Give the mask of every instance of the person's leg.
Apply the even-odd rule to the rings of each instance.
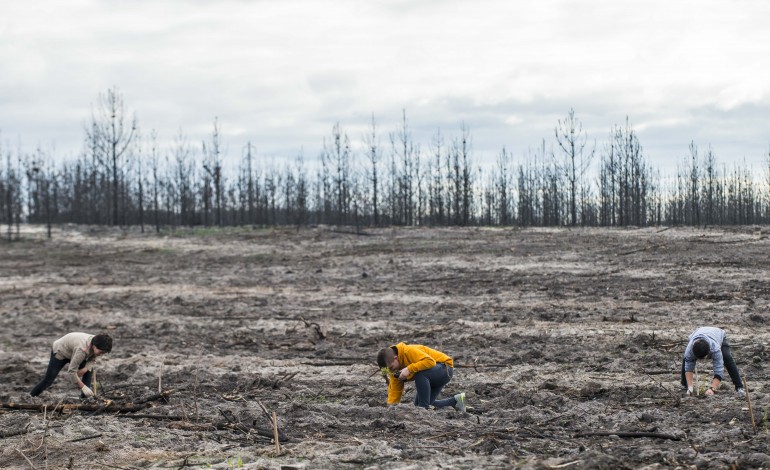
[[[433,406],[437,408],[441,408],[449,406],[455,406],[457,402],[454,396],[439,400],[437,399],[443,388],[451,379],[453,376],[453,367],[445,367],[446,373],[446,381],[432,390],[431,399]]]
[[[685,390],[687,389],[687,385],[685,373],[685,365],[686,361],[683,359],[682,363],[681,376],[681,384]]]
[[[721,350],[723,357],[724,365],[727,370],[734,385],[736,390],[744,387],[736,364],[731,354],[730,348],[725,337],[722,345]]]
[[[92,389],[93,389],[93,372],[94,371],[90,370],[89,371],[85,373],[81,380],[85,385]]]
[[[69,361],[68,359],[60,360],[58,359],[52,351],[44,378],[30,391],[30,395],[34,397],[38,396],[46,389],[51,386],[60,371]]]
[[[437,365],[430,369],[419,372],[414,376],[415,387],[417,392],[417,396],[415,402],[416,406],[426,408],[430,405],[435,403],[435,399],[439,394],[444,385],[449,382],[451,376],[448,374],[446,365],[442,363]],[[447,406],[445,403],[440,406]]]

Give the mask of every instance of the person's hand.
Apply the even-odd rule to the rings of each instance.
[[[712,388],[710,388],[706,390],[705,393],[706,396],[713,396],[715,392],[714,391]]]
[[[89,387],[84,385],[81,389],[81,393],[86,397],[89,398],[94,396],[94,394],[92,390]]]
[[[398,378],[403,381],[407,380],[408,377],[410,372],[409,371],[406,367],[401,370]]]

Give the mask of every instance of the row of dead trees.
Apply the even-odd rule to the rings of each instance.
[[[471,133],[464,125],[458,135],[448,139],[438,130],[426,150],[414,140],[405,112],[397,128],[387,134],[385,146],[374,117],[360,147],[354,149],[346,132],[335,123],[314,165],[306,165],[302,153],[283,167],[260,161],[252,144],[246,144],[235,168],[225,167],[220,126],[216,119],[209,140],[195,145],[180,131],[170,149],[160,149],[155,131],[142,136],[135,117],[129,116],[119,90],[113,88],[102,94],[86,128],[84,151],[73,160],[63,161],[41,148],[30,154],[0,146],[0,222],[11,239],[22,221],[48,225],[63,223],[152,227],[158,232],[164,227],[186,226],[293,225],[330,224],[364,226],[470,226],[611,226],[751,224],[770,223],[770,154],[763,178],[744,167],[719,165],[711,147],[703,155],[693,142],[675,175],[662,175],[647,163],[639,137],[628,122],[613,127],[604,146],[592,145],[573,109],[556,124],[552,143],[546,141],[519,160],[503,147],[493,166],[481,168],[474,160]]]

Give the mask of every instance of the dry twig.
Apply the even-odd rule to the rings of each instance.
[[[17,448],[15,448],[16,451],[24,457],[24,458],[28,463],[33,470],[36,468],[26,455],[19,449]]]
[[[662,433],[641,431],[637,432],[631,431],[626,432],[620,431],[583,431],[576,434],[576,437],[594,436],[612,436],[636,438],[647,437],[674,440],[680,440],[680,437],[675,435]]]
[[[755,436],[757,433],[757,429],[753,412],[750,398],[749,391],[745,377],[743,377],[743,383],[749,410],[750,416],[751,414],[751,418],[753,429]]]

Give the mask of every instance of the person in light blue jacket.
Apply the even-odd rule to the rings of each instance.
[[[710,387],[704,393],[708,396],[712,396],[718,389],[723,378],[725,367],[734,385],[739,398],[746,397],[739,371],[731,354],[725,331],[715,327],[699,327],[689,336],[689,340],[685,350],[681,378],[682,385],[689,395],[694,393],[693,374],[697,360],[709,358],[712,360],[714,376]]]

